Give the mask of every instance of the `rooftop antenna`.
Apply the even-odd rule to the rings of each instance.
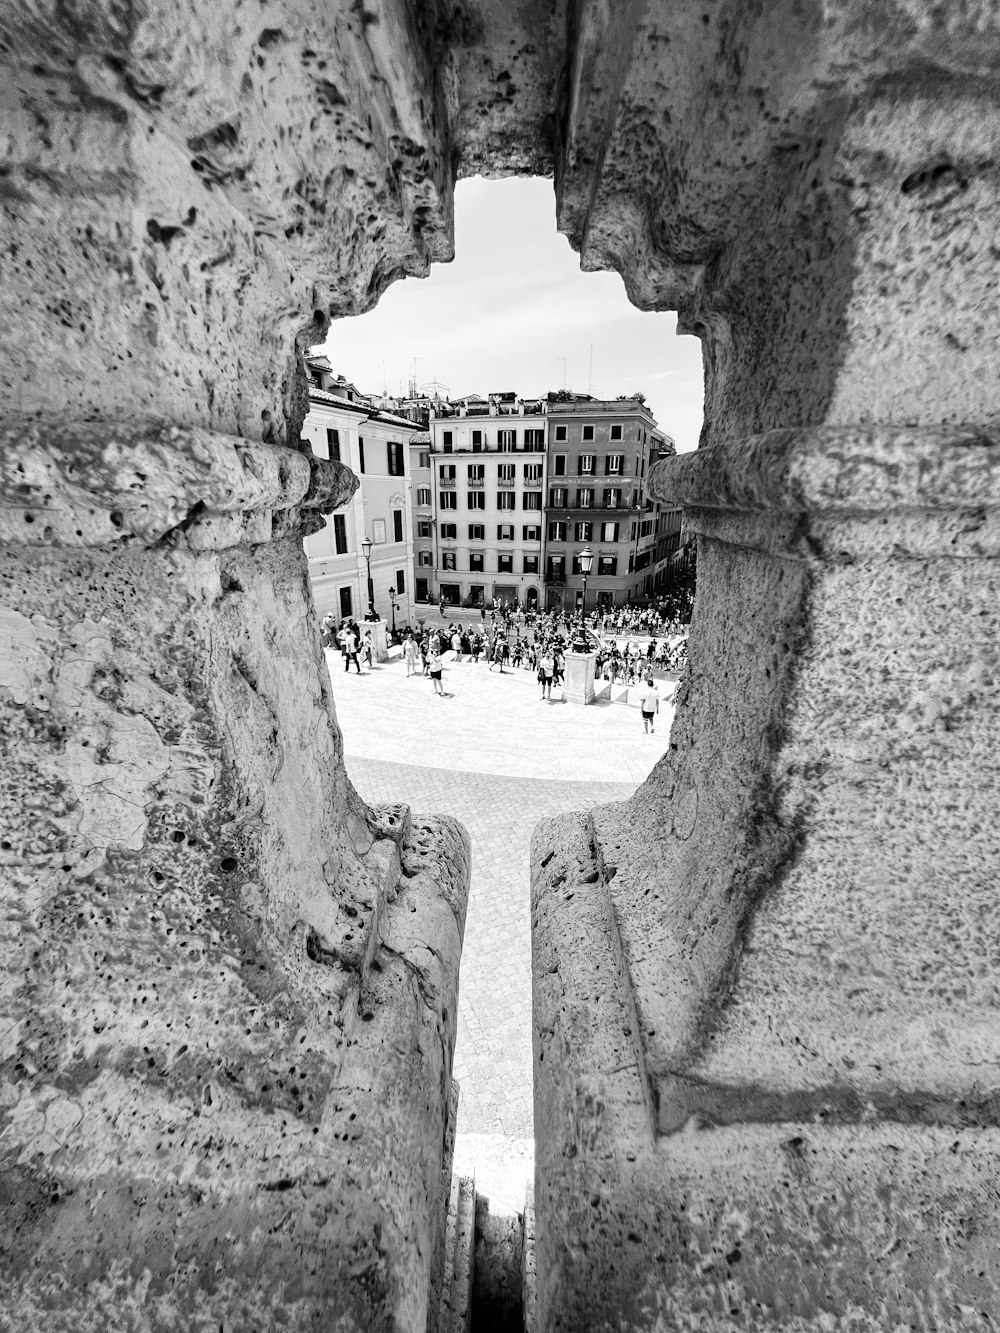
[[[557,357],[556,360],[562,361],[564,369],[563,384],[563,390],[566,390],[567,358],[565,357]]]
[[[413,368],[410,386],[410,397],[414,399],[417,395],[417,365],[420,358],[416,356],[412,356]]]

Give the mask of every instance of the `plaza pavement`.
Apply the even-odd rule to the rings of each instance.
[[[475,1174],[495,1211],[520,1209],[532,1163],[531,1006],[529,851],[530,835],[540,818],[628,798],[668,747],[672,709],[662,702],[654,735],[644,735],[638,708],[604,702],[585,708],[557,700],[543,702],[533,674],[526,671],[490,672],[486,664],[445,658],[444,697],[435,696],[429,678],[407,675],[400,658],[361,674],[345,673],[339,652],[326,652],[348,773],[362,797],[371,803],[404,800],[415,812],[452,814],[468,828],[472,843],[472,879],[463,952],[454,1074],[461,1088],[455,1169]]]

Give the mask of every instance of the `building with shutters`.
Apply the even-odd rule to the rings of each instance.
[[[420,481],[414,483],[418,589],[423,589],[426,577],[428,597],[450,605],[508,603],[524,607],[541,606],[546,444],[545,400],[521,398],[511,391],[435,404],[430,413],[427,469],[420,469]],[[426,449],[414,446],[419,466]]]
[[[361,484],[348,504],[328,516],[323,529],[304,539],[317,614],[364,618],[368,611],[368,566],[361,546],[366,536],[371,539],[371,573],[375,613],[390,624],[393,618],[391,590],[397,605],[395,620],[402,625],[413,619],[413,537],[409,467],[411,438],[420,429],[414,421],[380,408],[343,378],[335,376],[325,356],[307,357],[310,408],[301,432],[316,455],[342,462],[355,472]]]
[[[581,549],[589,546],[595,558],[587,586],[587,611],[652,597],[665,576],[669,540],[661,541],[662,557],[658,554],[658,538],[665,538],[665,528],[679,530],[679,511],[656,505],[646,494],[646,476],[652,463],[675,452],[673,440],[658,428],[655,418],[640,397],[598,400],[565,392],[548,396],[544,563],[545,608],[576,612],[583,602],[583,581],[578,559]]]

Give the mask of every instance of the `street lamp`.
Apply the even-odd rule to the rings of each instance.
[[[373,542],[366,535],[361,544],[361,548],[366,560],[367,568],[367,586],[369,609],[366,619],[374,622],[377,618],[374,608],[374,593],[370,561]]]
[[[398,604],[397,599],[396,591],[395,587],[390,586],[388,592],[390,599],[392,611],[392,633],[394,640],[396,635],[396,624],[395,617]]]
[[[585,547],[578,555],[577,560],[583,579],[583,593],[579,619],[573,644],[574,650],[578,652],[589,652],[589,645],[585,630],[587,587],[587,582],[593,566],[593,554],[589,547]]]

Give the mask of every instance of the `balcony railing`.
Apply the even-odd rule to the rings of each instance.
[[[498,478],[498,487],[505,489],[511,489],[515,487],[516,483],[515,479],[510,479]]]
[[[443,477],[439,479],[441,488],[456,488],[456,478],[452,477],[446,478]]]
[[[475,478],[470,477],[467,483],[470,488],[477,488],[479,489],[483,488],[485,483],[483,477]]]
[[[523,484],[526,489],[533,489],[540,490],[543,484],[541,478],[535,479],[525,478]]]

